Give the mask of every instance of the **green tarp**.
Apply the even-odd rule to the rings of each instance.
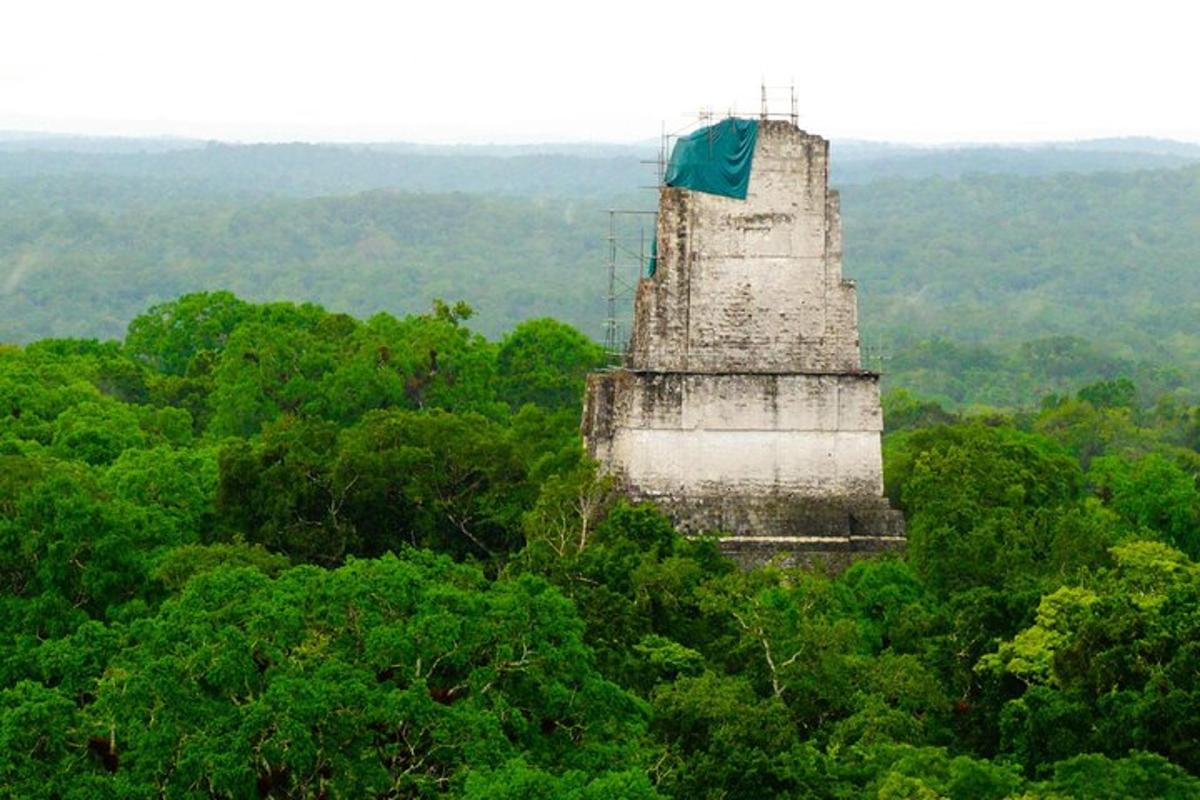
[[[702,128],[676,141],[667,165],[664,181],[666,185],[739,199],[745,199],[747,192],[758,127],[757,121],[730,117],[716,124]],[[648,276],[654,276],[657,265],[657,238],[652,241],[651,253],[647,269]]]
[[[674,145],[665,175],[666,185],[740,199],[746,197],[758,125],[757,120],[743,119],[730,117],[678,139]]]

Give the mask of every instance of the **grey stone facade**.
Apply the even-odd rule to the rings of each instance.
[[[589,376],[582,431],[589,454],[619,479],[631,497],[655,501],[685,533],[721,531],[723,549],[748,564],[781,555],[809,562],[821,556],[842,563],[857,553],[903,546],[903,519],[883,499],[880,442],[882,425],[877,374],[861,369],[855,286],[841,275],[841,229],[837,193],[828,189],[828,142],[787,122],[762,121],[760,127],[745,201],[670,187],[661,189],[657,234],[658,266],[655,276],[641,280],[636,293],[633,333],[624,367]]]

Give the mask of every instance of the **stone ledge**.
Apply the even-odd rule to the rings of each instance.
[[[757,535],[752,537],[740,536],[717,537],[722,544],[731,543],[743,543],[748,545],[769,544],[794,544],[798,547],[818,547],[828,545],[836,547],[847,545],[855,549],[879,549],[875,546],[882,544],[887,545],[905,546],[907,539],[903,536],[862,536],[838,537],[771,535]]]
[[[728,557],[744,568],[752,568],[771,562],[785,567],[796,566],[822,566],[830,572],[840,572],[862,557],[889,552],[902,552],[906,546],[906,538],[899,536],[811,537],[807,536],[765,536],[761,537],[723,537],[719,539],[720,550]]]
[[[808,497],[785,493],[743,494],[735,491],[702,495],[649,495],[629,486],[629,494],[635,499],[653,502],[661,508],[685,535],[714,531],[726,534],[732,540],[769,542],[784,539],[792,541],[837,541],[841,542],[903,539],[905,530],[903,515],[889,506],[885,498],[877,496]]]
[[[708,369],[692,366],[680,369],[662,369],[646,367],[620,365],[607,367],[591,374],[602,375],[625,372],[635,375],[694,376],[736,376],[827,377],[860,378],[877,379],[881,377],[881,372],[858,368],[836,369],[789,369],[768,366],[762,367],[734,368],[724,367]]]

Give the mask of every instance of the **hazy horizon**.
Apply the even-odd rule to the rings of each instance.
[[[245,138],[195,136],[184,133],[112,133],[90,130],[0,128],[0,141],[20,141],[24,139],[79,139],[197,143],[202,144],[212,142],[231,145],[300,144],[346,146],[363,145],[403,145],[436,148],[575,146],[622,147],[657,147],[658,137],[618,140],[578,138],[574,139],[535,138],[509,141],[495,140],[470,141],[397,139]],[[990,140],[907,140],[828,136],[817,130],[809,130],[833,141],[848,144],[907,147],[917,149],[941,149],[986,147],[1015,148],[1107,142],[1126,140],[1150,140],[1200,146],[1200,138],[1188,139],[1133,132],[1128,134],[1105,136],[1084,136],[1066,139]]]
[[[1187,102],[1195,69],[1192,34],[1199,11],[1158,0],[1143,2],[1136,11],[1072,2],[1050,4],[1018,0],[995,6],[925,0],[899,6],[875,1],[712,14],[673,4],[607,3],[603,8],[535,2],[497,5],[394,6],[350,0],[333,8],[269,1],[247,5],[226,0],[164,4],[134,0],[97,4],[66,0],[48,0],[10,8],[0,36],[0,130],[59,131],[88,136],[163,136],[237,142],[402,142],[419,144],[638,143],[691,121],[699,109],[757,114],[760,82],[797,88],[801,127],[832,139],[919,144],[972,143],[1013,144],[1142,136],[1200,143],[1200,121]]]

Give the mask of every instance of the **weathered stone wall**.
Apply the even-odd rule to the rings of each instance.
[[[786,552],[799,561],[825,560],[841,565],[856,554],[895,547],[903,543],[903,519],[882,499],[881,416],[877,375],[861,370],[854,282],[843,280],[840,214],[837,194],[828,189],[828,143],[785,122],[761,122],[745,201],[674,188],[661,190],[657,237],[657,275],[641,281],[636,294],[634,328],[625,368],[589,376],[582,428],[588,452],[620,480],[631,497],[656,501],[685,533],[721,530],[724,550],[747,564]]]
[[[591,375],[584,432],[594,457],[615,467],[629,484],[645,495],[674,495],[736,490],[751,493],[795,492],[811,497],[848,496],[879,497],[882,491],[879,437],[882,424],[876,375],[868,374],[754,373],[682,373],[621,371]]]
[[[708,371],[846,371],[860,368],[854,283],[842,280],[840,212],[836,193],[828,190],[828,142],[784,122],[762,122],[745,201],[673,188],[662,189],[658,222],[658,275],[638,287],[629,364],[633,369]]]

